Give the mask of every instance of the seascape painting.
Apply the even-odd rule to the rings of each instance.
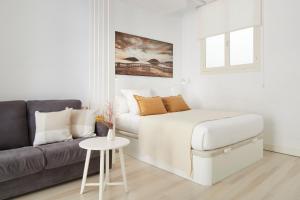
[[[115,32],[115,68],[116,74],[121,75],[147,76],[156,77],[173,77],[173,44],[156,40],[151,39],[119,32]]]

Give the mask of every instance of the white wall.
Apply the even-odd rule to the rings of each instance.
[[[204,75],[200,73],[200,55],[199,40],[197,34],[197,23],[196,12],[187,13],[183,20],[183,66],[186,68],[183,71],[183,76],[192,80],[188,87],[187,92],[190,103],[195,107],[201,107],[252,112],[262,114],[265,118],[265,144],[269,147],[282,152],[300,155],[300,136],[299,131],[300,97],[299,93],[300,89],[300,62],[299,58],[300,46],[300,42],[299,38],[300,32],[300,15],[299,11],[300,1],[290,0],[285,1],[277,0],[263,0],[264,34],[263,44],[264,48],[263,52],[264,62],[263,69],[259,72],[227,74],[209,75]]]
[[[112,0],[112,9],[113,21],[112,26],[113,30],[158,40],[173,43],[174,70],[173,71],[174,78],[165,78],[151,77],[137,76],[117,75],[116,86],[116,93],[118,94],[119,90],[125,88],[135,89],[146,88],[154,89],[154,92],[158,94],[165,95],[170,91],[170,87],[172,87],[180,81],[181,77],[181,53],[182,55],[181,46],[181,42],[182,20],[181,16],[172,16],[160,15],[154,12],[147,11],[135,5],[122,0]]]
[[[85,100],[88,94],[89,41],[89,1],[84,0],[0,0],[0,100],[29,99],[53,99],[74,98]]]

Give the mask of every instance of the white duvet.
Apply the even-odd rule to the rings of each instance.
[[[233,144],[254,137],[258,135],[262,132],[263,128],[263,119],[260,115],[252,114],[245,114],[234,117],[218,120],[210,121],[198,124],[194,129],[192,135],[192,148],[196,150],[211,150],[219,148]],[[139,127],[141,116],[128,113],[124,113],[119,115],[116,119],[116,128],[123,131],[136,134],[138,135],[139,131]]]

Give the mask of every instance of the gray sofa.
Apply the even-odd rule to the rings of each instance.
[[[78,144],[84,139],[76,139],[69,141],[55,143],[43,145],[36,147],[32,146],[35,134],[35,111],[47,112],[64,110],[67,107],[78,109],[82,108],[80,100],[47,100],[45,101],[12,101],[0,102],[0,199],[6,199],[51,186],[82,177],[86,151],[80,148]],[[99,170],[99,152],[93,152],[91,158],[89,170],[89,174],[96,174]],[[99,136],[106,136],[107,132],[107,128],[101,124],[96,123],[96,134]],[[111,155],[110,157],[110,167],[111,165]]]

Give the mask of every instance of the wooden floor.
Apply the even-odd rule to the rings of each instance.
[[[300,158],[265,151],[264,154],[264,159],[215,185],[210,187],[205,187],[191,182],[172,174],[136,160],[130,157],[126,157],[126,162],[129,191],[126,195],[122,186],[115,186],[107,188],[103,196],[105,200],[164,200],[170,199],[171,200],[244,200],[300,200]],[[47,189],[17,198],[19,200],[98,200],[98,187],[88,187],[86,191],[83,195],[79,195],[81,179],[72,182]],[[111,173],[112,180],[115,181],[121,179],[120,166],[116,163]],[[92,176],[87,179],[94,182],[98,180],[98,176]]]

